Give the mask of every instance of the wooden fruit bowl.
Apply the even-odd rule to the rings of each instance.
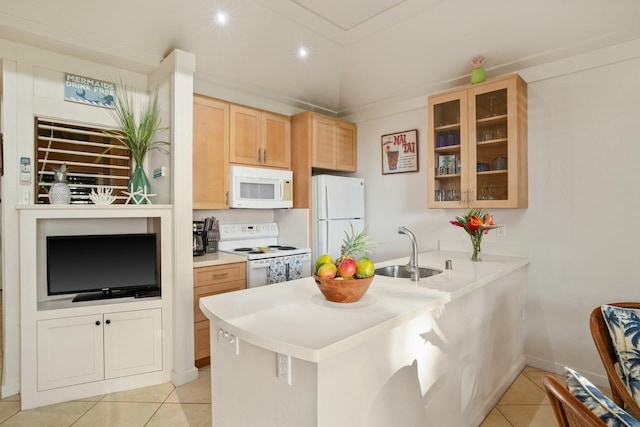
[[[321,278],[316,275],[313,276],[318,287],[326,299],[332,302],[343,303],[349,303],[358,301],[367,291],[374,277],[374,276],[362,279],[333,279]]]

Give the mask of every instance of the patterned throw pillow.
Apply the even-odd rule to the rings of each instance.
[[[568,390],[597,416],[610,427],[640,427],[640,421],[635,419],[625,411],[604,395],[590,382],[577,372],[565,366]]]
[[[636,402],[640,405],[640,310],[619,307],[607,305],[603,305],[601,309],[620,362],[616,369],[621,374],[621,378],[627,389]]]

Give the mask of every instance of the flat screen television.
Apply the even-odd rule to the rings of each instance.
[[[72,301],[86,301],[109,298],[159,296],[157,249],[157,238],[155,232],[134,234],[82,235],[47,236],[46,241],[47,269],[47,295],[78,294]]]

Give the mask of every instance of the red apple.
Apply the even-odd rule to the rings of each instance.
[[[338,265],[337,270],[338,275],[344,278],[352,278],[356,271],[356,264],[355,260],[350,258],[345,258],[347,259],[342,260],[340,264]]]

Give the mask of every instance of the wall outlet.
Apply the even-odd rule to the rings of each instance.
[[[277,353],[277,376],[280,381],[284,382],[289,385],[291,385],[291,356],[285,354]]]
[[[506,237],[506,225],[501,225],[500,227],[496,229],[496,236],[499,237]]]

